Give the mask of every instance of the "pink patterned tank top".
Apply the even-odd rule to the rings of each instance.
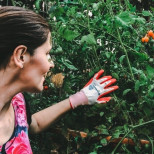
[[[27,121],[26,109],[24,97],[22,93],[20,93],[13,97],[13,98],[11,102],[13,106],[15,114],[15,126],[14,131],[11,137],[4,145],[0,146],[0,154],[32,154],[32,152],[29,140],[28,133],[28,126],[29,128]]]

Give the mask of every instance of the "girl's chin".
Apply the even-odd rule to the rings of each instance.
[[[34,88],[36,89],[32,89],[27,92],[34,93],[39,93],[43,91],[43,89],[38,89]]]
[[[36,83],[35,84],[35,85],[28,90],[28,92],[35,93],[39,93],[43,91],[44,89],[44,85],[43,85],[45,80],[44,77],[43,77],[41,81],[42,82]]]
[[[38,93],[42,92],[44,88],[42,83],[41,85],[40,85],[36,87],[31,88],[28,92],[33,93]]]
[[[43,91],[44,89],[44,87],[42,83],[39,88],[38,86],[37,93],[38,91],[38,93]]]

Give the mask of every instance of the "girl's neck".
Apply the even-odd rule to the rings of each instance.
[[[9,109],[12,98],[20,91],[19,89],[19,85],[17,83],[15,79],[14,73],[10,71],[9,72],[6,68],[6,70],[0,70],[0,115],[6,112],[7,112],[8,108]]]

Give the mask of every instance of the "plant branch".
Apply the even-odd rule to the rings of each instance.
[[[154,123],[154,120],[152,120],[138,125],[132,126],[130,126],[134,129],[138,127],[139,127],[152,123]]]
[[[127,51],[123,44],[119,31],[117,27],[115,28],[117,28],[117,32],[118,34],[119,40],[123,48],[124,52],[126,56],[127,61],[130,72],[133,80],[135,80],[132,70],[130,62],[128,56]]]
[[[93,48],[95,56],[97,60],[97,63],[99,67],[100,70],[101,68],[101,67],[97,53],[95,45],[94,44]],[[89,6],[88,4],[87,14],[88,28],[89,33],[92,34],[94,33],[91,31],[90,25],[88,11],[89,13]]]
[[[131,125],[131,129],[127,132],[116,146],[112,152],[112,154],[114,154],[120,144],[123,140],[133,129],[146,125],[154,122],[154,120],[152,120],[138,125],[132,126]]]
[[[130,72],[133,80],[135,80],[132,70],[130,62],[128,56],[127,51],[123,44],[119,31],[119,30],[116,25],[116,31],[117,29],[118,36],[120,43],[121,44],[123,49],[126,56],[127,61]],[[114,18],[114,15],[113,10],[110,2],[109,4],[109,12],[112,18]]]
[[[114,154],[117,149],[122,141],[123,141],[126,136],[131,132],[133,128],[131,128],[122,138],[118,144],[116,146],[112,152],[112,154]]]

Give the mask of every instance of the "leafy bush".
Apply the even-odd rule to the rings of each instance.
[[[12,1],[12,4],[25,7],[32,9],[46,18],[49,22],[51,27],[53,46],[51,54],[55,60],[55,67],[50,74],[62,73],[65,76],[63,86],[56,88],[50,80],[51,76],[49,75],[46,81],[46,85],[48,85],[49,89],[31,97],[31,103],[32,113],[51,105],[64,99],[82,88],[86,83],[98,70],[105,69],[105,75],[111,75],[117,79],[118,90],[111,95],[113,98],[108,104],[89,106],[82,106],[66,114],[63,118],[42,134],[35,136],[31,136],[34,153],[49,153],[51,149],[63,153],[88,153],[92,154],[99,153],[154,153],[153,144],[154,136],[153,132],[154,128],[154,114],[153,112],[154,106],[154,41],[151,37],[147,43],[142,43],[141,38],[145,36],[148,30],[153,29],[154,16],[153,13],[152,1],[147,2],[148,10],[145,10],[141,2],[139,7],[138,1],[129,2],[129,0],[104,0],[100,1],[88,0],[65,0],[63,1],[38,0],[34,1]],[[133,140],[136,145],[122,144],[122,138],[128,138]],[[141,139],[149,140],[149,144],[140,144]],[[119,143],[111,142],[112,140],[121,137]],[[86,137],[82,136],[80,132],[88,133]],[[108,136],[112,136],[111,141],[106,139]],[[69,129],[74,130],[74,136]]]

